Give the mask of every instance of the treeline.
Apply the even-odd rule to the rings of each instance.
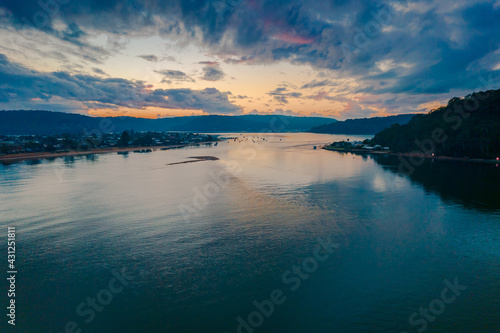
[[[54,152],[68,150],[73,150],[84,151],[96,148],[125,147],[130,146],[136,147],[161,146],[177,145],[188,143],[196,143],[209,142],[218,140],[218,136],[192,133],[166,132],[156,132],[152,131],[144,132],[137,132],[133,130],[129,130],[121,133],[94,133],[87,135],[80,135],[73,133],[66,133],[58,135],[52,135],[46,136],[38,135],[8,136],[0,135],[0,154],[13,154],[31,152]]]
[[[314,127],[309,131],[315,133],[338,134],[374,134],[394,124],[406,124],[416,114],[402,114],[404,115],[399,115],[383,117],[364,118],[356,119],[350,119],[343,121],[339,121],[324,125]]]
[[[489,90],[468,95],[463,98],[453,97],[447,104],[424,115],[418,115],[414,117],[405,125],[396,124],[376,134],[369,144],[390,147],[393,152],[416,152],[454,157],[489,158],[497,158],[500,154],[500,90]]]

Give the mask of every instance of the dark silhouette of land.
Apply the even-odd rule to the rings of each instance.
[[[391,151],[398,153],[416,153],[439,156],[495,159],[500,156],[500,90],[489,90],[468,95],[463,98],[453,97],[447,104],[424,115],[418,115],[414,117],[405,125],[396,124],[376,134],[369,144],[390,147]]]
[[[334,122],[329,124],[314,127],[309,131],[314,133],[337,134],[375,134],[394,124],[398,124],[402,125],[407,123],[417,114],[404,114],[385,117],[379,117],[355,119],[350,119],[343,121]]]
[[[167,164],[168,165],[172,165],[185,164],[197,162],[206,161],[215,161],[220,159],[214,156],[194,156],[192,157],[188,157],[192,159],[193,160],[189,160],[180,162],[176,162]]]

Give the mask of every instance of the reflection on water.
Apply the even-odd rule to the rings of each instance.
[[[494,164],[490,164],[442,161],[438,160],[426,160],[421,166],[415,168],[413,172],[408,175],[411,181],[422,186],[425,191],[437,193],[443,200],[456,202],[466,207],[489,210],[500,210],[500,168]],[[397,157],[378,155],[373,157],[376,162],[389,170],[397,172],[400,163]]]
[[[67,321],[75,321],[83,332],[237,332],[238,317],[247,318],[256,308],[253,302],[267,300],[274,289],[283,289],[287,298],[254,332],[416,332],[421,326],[412,326],[408,319],[410,315],[440,296],[444,280],[457,280],[468,288],[428,326],[426,332],[495,332],[500,326],[500,268],[499,172],[497,168],[476,164],[428,162],[409,177],[397,174],[394,161],[389,158],[341,154],[312,148],[347,137],[311,134],[254,135],[252,139],[237,133],[238,140],[225,141],[211,147],[205,146],[141,154],[104,154],[0,165],[0,212],[2,228],[14,224],[18,231],[18,264],[23,275],[18,284],[19,326],[23,332],[62,332]],[[340,247],[292,292],[282,279],[283,274],[309,257],[321,239],[330,236]],[[97,295],[123,267],[136,277],[89,323],[76,310],[78,305]],[[170,164],[188,160],[190,156],[214,156],[220,159],[186,164]],[[183,217],[180,205],[191,209],[188,219]]]

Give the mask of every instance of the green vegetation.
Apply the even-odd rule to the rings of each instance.
[[[495,158],[500,155],[500,90],[491,90],[484,92],[474,93],[461,98],[456,97],[451,99],[446,106],[443,106],[424,115],[418,115],[411,119],[409,123],[405,125],[396,124],[376,134],[370,142],[371,145],[389,146],[393,152],[399,152],[403,153],[414,152],[454,157],[489,158]]]
[[[384,117],[379,117],[355,119],[350,119],[343,121],[339,121],[324,125],[314,127],[309,131],[315,133],[338,134],[374,134],[394,124],[400,124],[400,125],[408,123],[415,114],[402,114],[404,115],[399,115]]]
[[[67,133],[59,135],[0,135],[0,154],[36,153],[39,152],[60,152],[73,150],[78,151],[87,151],[92,149],[109,148],[164,146],[205,143],[219,140],[217,135],[190,133],[168,132],[137,132],[133,130],[113,133],[102,133],[82,134]]]
[[[128,132],[124,130],[120,138],[117,143],[118,146],[128,146],[130,140],[130,136]]]

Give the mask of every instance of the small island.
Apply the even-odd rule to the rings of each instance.
[[[383,147],[380,145],[373,145],[375,146],[370,145],[370,140],[360,141],[351,141],[350,142],[348,138],[346,141],[340,141],[329,144],[322,147],[323,149],[328,150],[338,151],[345,152],[381,152],[381,151],[386,153],[391,151],[389,147]]]

